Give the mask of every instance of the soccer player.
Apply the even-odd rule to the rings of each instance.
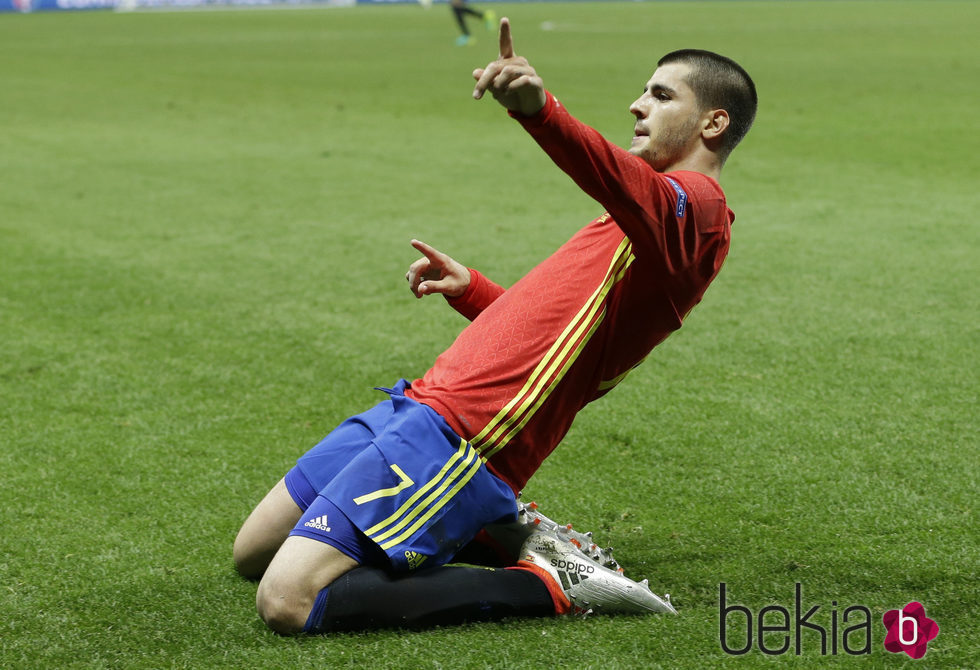
[[[488,30],[492,30],[495,24],[496,18],[496,14],[491,10],[482,11],[475,9],[468,4],[466,0],[450,0],[450,5],[460,30],[461,34],[456,41],[456,46],[463,46],[475,44],[475,40],[470,33],[466,20],[467,15],[474,16],[484,22]]]
[[[489,92],[568,175],[606,210],[508,290],[421,241],[412,242],[422,254],[405,276],[416,297],[440,294],[471,322],[420,380],[398,382],[378,406],[341,424],[298,462],[255,508],[235,539],[234,556],[240,574],[258,579],[257,608],[266,624],[283,635],[388,626],[413,626],[586,612],[673,612],[670,604],[614,569],[617,565],[586,536],[560,527],[514,497],[562,439],[580,408],[608,393],[683,321],[718,272],[728,251],[733,217],[718,181],[725,160],[753,123],[757,101],[754,84],[744,70],[728,58],[695,49],[666,54],[630,109],[636,120],[630,150],[621,149],[572,116],[548,90],[526,59],[515,56],[508,19],[500,20],[500,57],[474,73],[476,99]],[[444,565],[482,546],[506,556],[500,569]]]

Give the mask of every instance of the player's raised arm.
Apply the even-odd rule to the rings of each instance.
[[[481,99],[487,90],[499,103],[510,111],[526,116],[533,116],[545,106],[546,98],[542,80],[525,58],[516,56],[514,49],[509,19],[505,17],[500,20],[499,45],[499,57],[484,68],[474,70],[473,76],[477,81],[473,94],[474,99]]]

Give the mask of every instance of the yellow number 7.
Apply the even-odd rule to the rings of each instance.
[[[409,477],[395,464],[390,464],[390,467],[400,479],[399,484],[393,487],[378,490],[353,499],[354,504],[360,505],[380,498],[394,496],[403,490],[414,485],[414,481]]]

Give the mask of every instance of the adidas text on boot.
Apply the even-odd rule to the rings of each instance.
[[[619,571],[605,567],[581,551],[577,546],[553,533],[542,531],[531,533],[523,547],[523,558],[518,564],[542,569],[551,576],[571,603],[572,611],[576,613],[606,613],[639,614],[662,612],[677,613],[669,602],[669,596],[662,599],[650,590],[646,580],[638,583],[627,578]]]

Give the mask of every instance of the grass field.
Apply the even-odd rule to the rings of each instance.
[[[978,489],[978,157],[976,31],[980,2],[693,2],[518,4],[497,7],[513,20],[516,44],[573,113],[624,146],[633,132],[628,109],[663,52],[691,45],[730,54],[754,74],[762,100],[757,125],[727,166],[722,183],[738,216],[727,266],[687,324],[611,395],[588,409],[524,493],[554,516],[575,521],[615,547],[629,574],[673,595],[679,617],[528,620],[434,630],[288,639],[268,633],[254,612],[255,585],[235,576],[230,542],[247,512],[294,460],[340,420],[380,400],[373,387],[420,375],[464,324],[440,299],[414,300],[403,282],[416,236],[508,285],[600,212],[491,101],[472,101],[470,71],[497,55],[493,35],[459,50],[448,9],[410,6],[322,11],[0,15],[0,668],[545,668],[976,667],[980,643]],[[821,655],[819,634],[803,631],[801,654],[727,656],[719,644],[719,585],[725,582],[730,605],[792,607],[797,582],[806,608],[822,605],[812,620],[829,630],[833,608],[863,605],[873,613],[871,655]],[[920,600],[941,630],[921,662],[884,651],[882,614]],[[732,617],[731,646],[745,646],[745,629]]]

